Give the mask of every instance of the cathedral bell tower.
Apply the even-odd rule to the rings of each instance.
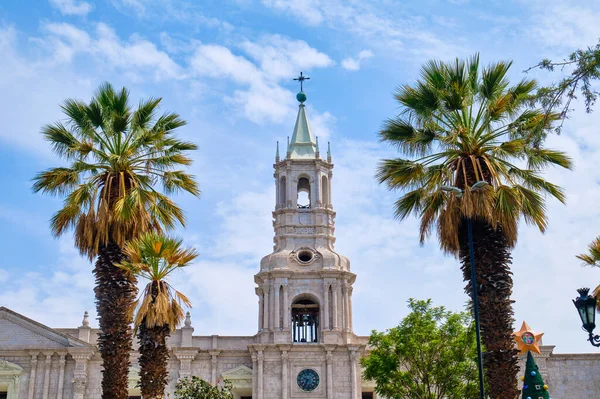
[[[330,344],[343,345],[352,342],[352,286],[356,277],[350,270],[350,263],[347,258],[335,252],[334,222],[335,218],[331,194],[332,171],[333,167],[329,145],[325,159],[321,157],[318,141],[312,134],[305,107],[306,95],[302,90],[296,97],[300,104],[292,138],[288,142],[285,157],[280,157],[278,144],[274,168],[276,191],[275,209],[273,213],[274,239],[274,251],[262,259],[259,273],[255,275],[256,291],[259,298],[258,342],[266,344]]]

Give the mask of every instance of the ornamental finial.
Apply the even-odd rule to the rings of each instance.
[[[299,77],[292,79],[300,82],[300,91],[297,95],[296,97],[298,101],[302,104],[306,101],[307,97],[305,93],[303,91],[303,82],[310,79],[310,77],[306,76],[304,76],[302,71],[301,70]]]
[[[84,314],[82,322],[82,326],[81,327],[89,328],[90,327],[89,322],[89,315],[87,311],[85,311]]]
[[[189,311],[187,312],[186,313],[185,321],[184,323],[185,327],[191,327],[191,315]]]

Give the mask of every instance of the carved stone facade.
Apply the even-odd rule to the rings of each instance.
[[[359,359],[368,352],[367,337],[356,336],[353,331],[352,314],[352,285],[357,277],[351,272],[349,259],[334,251],[335,214],[331,198],[332,164],[329,149],[325,160],[320,157],[318,145],[310,130],[304,107],[301,103],[295,129],[283,160],[277,154],[274,166],[276,190],[274,213],[274,251],[261,260],[260,269],[254,278],[258,300],[258,327],[256,335],[247,337],[195,336],[189,312],[182,328],[175,331],[167,341],[170,348],[168,394],[173,395],[176,381],[187,376],[197,376],[216,385],[226,379],[233,383],[236,398],[271,399],[349,399],[376,398],[372,383],[362,379]],[[0,306],[0,392],[7,392],[7,399],[101,399],[102,363],[96,344],[98,330],[90,328],[86,312],[81,327],[66,329],[52,329]],[[600,380],[596,375],[600,365],[600,355],[552,355],[553,347],[542,347],[543,355],[535,357],[555,399],[600,397]],[[137,355],[134,350],[129,378],[129,395],[139,397]],[[306,196],[301,203],[300,194]]]

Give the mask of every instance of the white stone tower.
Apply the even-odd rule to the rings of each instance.
[[[356,277],[350,270],[350,263],[347,258],[335,252],[334,221],[335,217],[331,197],[332,165],[329,144],[325,160],[320,155],[318,141],[312,134],[305,108],[306,95],[302,91],[297,95],[299,110],[291,141],[289,139],[285,158],[280,158],[278,144],[275,165],[276,196],[273,226],[275,231],[273,252],[262,259],[259,273],[255,275],[256,292],[259,297],[259,341],[264,344],[299,344],[312,343],[342,345],[351,343],[353,335],[352,330],[352,286]]]

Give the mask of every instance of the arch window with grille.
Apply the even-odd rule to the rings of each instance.
[[[294,343],[314,343],[318,342],[319,318],[319,305],[310,299],[297,299],[292,305],[292,337]]]

